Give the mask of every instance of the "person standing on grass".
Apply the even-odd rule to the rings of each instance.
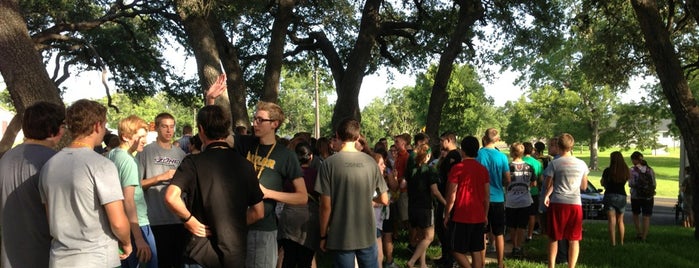
[[[445,205],[446,201],[441,194],[438,188],[439,176],[436,170],[428,165],[431,155],[428,144],[421,144],[414,149],[416,165],[406,176],[408,183],[409,209],[409,221],[415,235],[419,239],[414,252],[412,256],[407,263],[407,267],[412,267],[420,259],[420,267],[426,268],[426,252],[429,245],[432,241],[434,237],[434,218],[433,195],[441,204]]]
[[[495,249],[497,254],[498,267],[504,267],[504,254],[505,206],[505,188],[510,182],[510,170],[507,156],[495,148],[495,144],[500,140],[499,132],[494,128],[490,128],[486,130],[482,139],[483,143],[483,147],[478,152],[477,161],[487,169],[490,177],[490,202],[488,216],[488,226],[489,232],[494,238]]]
[[[545,174],[547,186],[544,202],[549,212],[548,217],[547,232],[549,236],[549,268],[555,267],[558,248],[558,241],[565,238],[569,242],[568,255],[568,267],[572,268],[576,266],[580,248],[579,242],[582,238],[582,204],[579,190],[587,190],[587,177],[589,170],[585,162],[573,156],[571,152],[574,145],[574,137],[566,132],[558,137],[558,146],[560,157],[550,162]]]
[[[524,152],[524,146],[520,143],[513,143],[510,147],[510,155],[512,158],[512,163],[510,163],[511,182],[507,187],[505,208],[506,206],[506,224],[512,232],[511,238],[513,246],[511,257],[522,257],[524,253],[522,247],[524,231],[529,220],[530,208],[533,202],[529,189],[531,185],[536,183],[536,178],[532,167],[527,163],[522,160]]]
[[[650,218],[653,214],[654,198],[656,183],[655,175],[654,171],[643,158],[643,154],[637,151],[636,151],[631,154],[631,159],[634,166],[630,169],[631,175],[629,180],[629,184],[631,195],[631,201],[634,224],[636,232],[636,238],[641,241],[645,242],[648,234],[650,223]],[[649,175],[651,181],[648,183],[653,185],[642,185],[642,177],[647,175]],[[642,190],[643,187],[652,187],[652,193],[645,193],[645,190]],[[642,213],[642,223],[640,218]]]
[[[7,151],[0,160],[0,211],[1,249],[0,266],[5,268],[18,267],[48,267],[51,238],[46,215],[46,208],[41,202],[39,190],[39,172],[43,166],[56,152],[55,148],[66,131],[65,118],[65,109],[62,105],[46,102],[38,102],[25,109],[22,122],[22,128],[25,138],[23,143]]]
[[[524,241],[530,241],[534,233],[535,226],[538,222],[537,219],[539,203],[539,198],[540,192],[539,187],[541,184],[543,167],[541,162],[533,157],[534,152],[534,147],[531,142],[523,142],[524,150],[524,155],[522,158],[522,160],[531,166],[536,180],[531,184],[530,191],[530,195],[532,198],[532,203],[529,210],[529,217],[527,227],[527,235]]]
[[[118,126],[118,136],[120,140],[120,145],[107,152],[107,158],[114,162],[117,168],[124,196],[124,208],[130,224],[132,241],[133,252],[126,260],[122,260],[122,267],[138,267],[141,263],[148,267],[154,268],[158,267],[156,246],[154,237],[149,223],[147,207],[142,187],[138,175],[138,165],[133,155],[134,152],[141,152],[146,141],[148,125],[144,120],[135,115],[131,115],[121,120]]]
[[[320,167],[315,186],[316,192],[320,193],[320,250],[325,251],[330,251],[334,259],[333,267],[354,267],[356,259],[360,267],[374,268],[378,266],[378,256],[376,240],[376,224],[372,205],[372,196],[377,195],[373,201],[385,205],[389,204],[387,192],[388,188],[375,160],[370,156],[357,150],[355,144],[360,136],[360,126],[358,121],[353,119],[345,119],[337,126],[336,135],[343,143],[341,150],[324,161]]]
[[[624,243],[625,228],[624,223],[624,211],[626,206],[627,194],[626,196],[625,186],[630,177],[629,168],[620,152],[616,151],[610,154],[610,164],[608,168],[604,169],[601,181],[601,185],[605,188],[605,192],[603,202],[608,215],[608,230],[612,246],[617,245],[616,232],[617,226],[619,231],[619,242],[622,246]]]
[[[52,240],[51,245],[49,267],[120,267],[120,262],[132,253],[129,223],[123,205],[123,195],[116,167],[111,161],[94,151],[94,147],[100,145],[106,132],[107,108],[92,100],[80,99],[66,109],[66,123],[73,137],[71,143],[47,161],[40,171],[39,188],[41,199],[45,206]]]
[[[448,176],[446,195],[447,202],[445,206],[444,219],[443,223],[448,229],[449,239],[441,243],[449,243],[452,255],[460,267],[468,268],[472,267],[479,268],[484,265],[484,258],[482,253],[485,248],[485,242],[483,238],[485,224],[488,220],[490,187],[488,170],[475,160],[478,153],[479,144],[478,139],[469,135],[462,140],[461,147],[465,155],[462,161],[453,166]],[[467,256],[469,252],[473,263],[469,263]]]

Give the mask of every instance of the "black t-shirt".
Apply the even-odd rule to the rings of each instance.
[[[454,165],[458,163],[462,160],[459,150],[455,149],[450,151],[449,151],[445,158],[440,161],[439,165],[439,169],[440,181],[438,186],[442,194],[445,194],[446,184],[448,177],[449,172]]]
[[[605,187],[605,194],[617,194],[626,196],[625,187],[626,182],[617,183],[613,181],[613,178],[611,178],[611,171],[608,167],[603,171],[602,180],[602,186]]]
[[[433,209],[432,194],[430,188],[432,184],[437,184],[439,181],[439,176],[434,168],[423,165],[422,166],[416,167],[407,175],[408,191],[408,199],[409,209]]]
[[[211,229],[212,236],[205,238],[192,236],[186,248],[186,256],[206,267],[244,267],[245,263],[248,227],[246,220],[247,208],[261,202],[263,197],[252,164],[233,150],[224,142],[216,142],[208,145],[202,153],[194,155],[189,155],[184,158],[173,177],[171,184],[180,187],[187,197],[185,203],[193,216]]]

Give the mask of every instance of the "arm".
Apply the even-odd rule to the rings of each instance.
[[[388,186],[391,191],[395,191],[398,190],[399,186],[399,184],[398,180],[396,176],[396,172],[394,170],[393,172],[389,173],[385,178],[387,186]]]
[[[445,199],[440,192],[437,186],[437,184],[431,184],[430,188],[431,190],[432,195],[441,203],[444,205],[446,205],[446,201]]]
[[[252,224],[263,218],[264,218],[264,202],[258,202],[258,203],[252,206],[248,207],[246,214],[246,221],[248,225]]]
[[[319,215],[320,225],[320,238],[321,236],[320,245],[320,249],[324,252],[326,252],[327,233],[329,222],[330,215],[332,211],[331,202],[332,202],[330,196],[326,195],[320,195],[320,211]]]
[[[586,173],[585,176],[584,174],[581,182],[580,189],[584,191],[585,190],[587,189],[588,182],[588,178]]]
[[[179,186],[170,184],[167,188],[165,195],[165,203],[174,214],[181,219],[183,219],[185,228],[190,232],[195,235],[199,237],[206,237],[212,235],[209,227],[203,224],[195,217],[191,213],[186,207],[184,203],[181,198],[181,190]]]
[[[119,255],[120,259],[123,260],[127,258],[131,254],[132,250],[130,235],[130,226],[124,210],[123,201],[118,199],[117,201],[111,202],[104,205],[108,220],[110,224],[111,230],[119,242],[120,246],[124,253]]]
[[[175,169],[171,169],[159,175],[158,175],[145,179],[141,182],[143,190],[146,190],[152,186],[157,184],[162,181],[166,181],[171,180],[176,170]]]
[[[485,221],[487,224],[488,220],[489,204],[490,203],[489,199],[490,193],[490,185],[489,183],[485,183],[484,185],[485,191],[485,196],[483,205],[484,205],[485,217]]]
[[[265,198],[271,199],[288,204],[293,205],[305,205],[308,200],[307,191],[304,180],[301,176],[292,181],[296,192],[290,193],[276,191],[268,189],[261,184],[260,183],[260,188],[263,192]]]
[[[443,217],[444,219],[444,225],[446,226],[450,219],[449,218],[451,214],[450,214],[454,204],[456,195],[457,184],[450,182],[448,182],[446,192],[446,203]]]
[[[133,235],[137,253],[138,258],[140,262],[148,262],[151,257],[151,250],[150,248],[143,238],[138,221],[138,218],[136,206],[134,198],[135,186],[131,185],[123,188],[124,200],[124,209],[130,225],[130,230]]]
[[[387,192],[383,192],[385,193],[380,193],[373,199],[371,200],[374,202],[381,205],[388,206],[390,201],[388,196]]]
[[[545,196],[544,203],[547,208],[549,205],[549,198],[553,191],[553,177],[549,176],[548,175],[545,179],[545,186],[546,192],[544,198]]]

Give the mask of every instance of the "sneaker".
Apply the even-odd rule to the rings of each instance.
[[[393,262],[389,263],[391,264],[387,263],[383,265],[385,266],[382,267],[389,268],[399,268],[399,266]]]
[[[528,242],[530,242],[532,239],[532,237],[528,237],[526,238],[525,239],[525,243]]]
[[[539,230],[534,230],[533,233],[535,235],[540,235],[540,234]]]

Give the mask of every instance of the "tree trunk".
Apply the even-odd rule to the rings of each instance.
[[[241,68],[237,50],[230,42],[218,19],[211,15],[209,23],[215,37],[219,53],[220,58],[226,72],[227,78],[227,92],[229,97],[232,120],[233,127],[244,126],[250,130],[250,122],[247,110],[247,104],[246,100],[247,94],[247,88],[245,84],[242,67]]]
[[[457,1],[459,4],[459,20],[452,33],[449,42],[441,55],[438,68],[431,93],[426,122],[426,132],[431,139],[431,147],[438,148],[440,139],[437,139],[441,120],[441,116],[444,104],[447,102],[448,98],[447,86],[454,66],[454,62],[463,49],[463,42],[469,30],[477,20],[481,19],[484,15],[484,10],[481,1]]]
[[[656,0],[632,0],[631,2],[643,33],[646,45],[650,53],[657,74],[663,90],[684,140],[692,174],[699,174],[699,109],[686,80],[677,54],[672,43],[668,32],[665,28],[660,16]],[[694,183],[694,197],[698,196],[699,189],[695,178]],[[699,240],[699,228],[695,227],[695,239]]]
[[[20,129],[22,116],[27,107],[38,101],[47,101],[63,105],[57,88],[46,71],[40,56],[34,49],[34,44],[29,35],[26,23],[19,11],[17,0],[5,0],[0,2],[0,17],[2,21],[0,25],[0,71],[7,86],[14,106],[18,115],[12,120],[14,128],[9,128],[0,142],[0,154],[4,154],[12,146],[17,133]]]
[[[296,0],[279,0],[276,16],[272,27],[271,38],[266,57],[267,60],[265,68],[262,100],[264,101],[277,103],[278,99],[280,80],[281,71],[283,63],[284,49],[286,42],[287,29],[291,22],[293,17],[293,10]]]
[[[600,136],[599,129],[599,122],[595,120],[590,123],[591,131],[590,141],[589,147],[590,153],[590,157],[589,170],[599,171],[598,161],[599,153],[598,144]]]
[[[358,100],[359,91],[365,74],[366,69],[371,58],[371,52],[376,41],[378,34],[380,19],[379,11],[383,1],[381,0],[366,0],[362,13],[362,17],[358,36],[355,45],[349,55],[347,62],[347,66],[343,74],[340,83],[336,83],[337,100],[334,109],[332,119],[332,126],[335,127],[345,118],[353,118],[361,121],[360,110]]]

